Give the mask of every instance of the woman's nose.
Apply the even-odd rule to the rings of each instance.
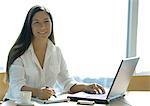
[[[45,29],[45,27],[46,27],[44,23],[41,23],[40,26],[41,29]]]

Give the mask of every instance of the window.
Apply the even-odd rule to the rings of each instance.
[[[58,5],[58,3],[49,1],[48,4],[53,13],[54,21],[54,28],[57,46],[58,45],[61,49],[64,57],[67,63],[69,70],[76,79],[81,81],[90,83],[91,82],[96,82],[108,87],[110,86],[112,79],[118,68],[121,60],[123,58],[126,56],[126,41],[127,29],[128,7],[128,0],[102,0],[104,1],[96,0],[78,0],[72,1],[66,0],[59,3],[64,5]],[[67,2],[65,6],[64,1]]]
[[[143,1],[139,2],[139,11],[138,24],[137,39],[137,55],[140,56],[140,60],[138,65],[137,68],[137,73],[141,74],[140,73],[147,75],[145,74],[149,75],[148,74],[150,75],[150,47],[149,49],[150,41],[150,27],[149,29],[150,21],[150,16],[149,12],[150,8],[149,4],[150,6],[150,1],[148,0],[141,0]]]
[[[18,0],[10,1],[4,0],[0,5],[0,10],[3,15],[0,21],[1,25],[0,26],[1,31],[1,35],[3,39],[0,39],[0,50],[1,48],[0,56],[4,58],[0,62],[0,71],[5,70],[7,55],[10,48],[18,36],[22,28],[26,14],[30,7],[36,4],[41,4],[45,6],[49,9],[52,14],[54,21],[54,35],[56,40],[56,44],[61,48],[62,52],[67,64],[68,69],[75,78],[84,82],[89,82],[96,81],[101,84],[108,87],[111,81],[119,66],[121,59],[126,56],[126,41],[127,29],[128,7],[128,0],[71,0],[73,1],[67,0],[60,1],[54,0],[48,0],[42,1],[32,0],[26,1],[28,0]]]

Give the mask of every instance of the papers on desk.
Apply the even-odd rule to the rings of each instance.
[[[47,100],[43,100],[36,98],[32,98],[32,101],[35,101],[39,103],[46,104],[56,103],[67,102],[71,100],[68,98],[63,98],[58,96],[57,98],[53,97],[51,97],[51,98]]]

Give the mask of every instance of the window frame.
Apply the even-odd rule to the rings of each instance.
[[[126,55],[127,59],[128,57],[132,57],[136,56],[137,39],[137,34],[138,20],[138,0],[129,0],[128,9],[128,21],[127,36],[127,46]]]

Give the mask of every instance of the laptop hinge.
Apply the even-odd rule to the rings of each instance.
[[[120,98],[125,96],[125,94],[119,94],[121,95],[111,96],[113,97],[108,97],[108,99],[109,101],[115,99]]]

